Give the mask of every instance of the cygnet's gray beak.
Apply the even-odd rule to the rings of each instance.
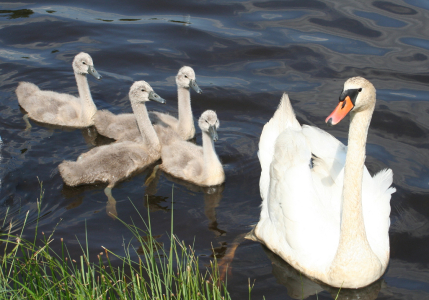
[[[155,92],[151,91],[149,94],[149,100],[151,100],[164,104],[166,103],[166,100],[162,98],[157,94]]]
[[[95,77],[98,80],[102,79],[102,76],[98,73],[94,67],[94,66],[89,65],[88,68],[88,73]]]
[[[203,93],[202,92],[202,91],[197,84],[195,80],[191,79],[193,80],[190,80],[190,87],[191,87],[199,94]]]
[[[213,140],[214,141],[216,142],[218,140],[218,136],[217,131],[215,126],[210,126],[208,131],[210,136]]]

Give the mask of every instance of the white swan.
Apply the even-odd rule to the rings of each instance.
[[[207,110],[201,116],[198,123],[202,131],[203,138],[202,139],[203,146],[198,146],[190,142],[184,141],[179,138],[167,145],[163,145],[161,153],[162,161],[160,168],[163,171],[183,180],[188,181],[200,186],[213,186],[218,185],[224,182],[225,176],[223,168],[215,151],[214,142],[218,139],[217,130],[219,126],[219,122],[216,113],[211,110]]]
[[[177,133],[182,139],[187,140],[195,136],[195,130],[193,116],[191,106],[189,89],[192,88],[198,93],[202,92],[196,82],[194,70],[190,67],[184,66],[179,71],[176,77],[176,82],[178,89],[178,119],[170,115],[158,112],[150,112],[149,116],[153,123],[171,129]],[[102,135],[120,141],[138,141],[142,138],[136,123],[134,114],[122,114],[116,115],[107,110],[101,110],[96,113],[94,120],[97,131]]]
[[[390,169],[382,170],[372,178],[364,165],[366,138],[376,99],[376,91],[372,84],[362,77],[354,77],[345,82],[339,105],[326,120],[329,124],[336,124],[350,111],[351,116],[349,134],[348,147],[323,130],[309,126],[301,127],[296,119],[287,95],[284,94],[279,106],[272,119],[265,125],[261,135],[258,154],[262,169],[260,181],[260,190],[262,199],[262,208],[260,220],[248,237],[264,244],[298,270],[310,277],[332,286],[346,288],[358,288],[366,286],[378,279],[385,271],[388,264],[390,251],[388,231],[390,224],[390,198],[395,189],[391,187],[393,174]],[[313,168],[309,163],[313,154]]]
[[[20,105],[27,113],[24,117],[27,124],[27,128],[32,127],[26,118],[29,117],[36,121],[49,124],[81,128],[90,126],[94,124],[93,117],[97,110],[91,95],[86,76],[89,73],[99,80],[103,77],[95,70],[91,56],[87,53],[81,52],[75,56],[72,64],[76,80],[79,93],[79,98],[68,94],[40,90],[36,85],[28,82],[20,82],[16,90],[16,94]]]
[[[165,104],[165,100],[158,96],[146,81],[138,81],[133,84],[130,89],[129,96],[133,110],[136,115],[136,119],[141,133],[141,142],[138,143],[129,141],[119,142],[94,148],[80,156],[76,162],[70,161],[64,161],[58,166],[60,174],[66,184],[70,186],[75,186],[100,182],[109,183],[105,191],[109,200],[109,204],[113,207],[115,202],[111,194],[111,190],[116,183],[129,177],[136,172],[141,170],[161,157],[161,144],[148,116],[145,102],[152,100]],[[113,214],[116,213],[116,209],[111,208]]]

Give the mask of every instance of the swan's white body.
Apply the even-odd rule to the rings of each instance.
[[[193,138],[195,134],[195,130],[193,116],[191,107],[190,88],[192,88],[200,94],[201,90],[196,83],[194,70],[190,67],[184,66],[179,71],[176,77],[176,82],[178,89],[178,119],[170,115],[158,112],[150,112],[149,116],[153,124],[160,126],[165,128],[164,132],[170,130],[179,135],[183,140],[187,140]],[[122,114],[116,115],[106,110],[99,110],[95,115],[94,120],[96,129],[100,134],[118,141],[130,141],[141,142],[141,135],[136,122],[136,118],[134,114]]]
[[[370,284],[382,276],[388,264],[390,251],[388,231],[390,224],[390,198],[395,189],[391,187],[393,174],[391,170],[383,170],[372,177],[364,165],[366,137],[369,124],[375,104],[375,90],[370,82],[360,77],[348,79],[343,89],[360,88],[355,108],[351,113],[351,121],[348,147],[323,130],[309,126],[300,126],[294,115],[288,96],[284,93],[280,104],[272,119],[265,125],[261,135],[258,155],[261,166],[260,190],[262,199],[261,219],[248,237],[254,240],[260,241],[294,267],[308,276],[333,286],[345,288],[359,288]],[[313,155],[313,167],[309,164]]]
[[[94,124],[93,117],[97,110],[91,95],[86,76],[88,74],[94,75],[97,79],[101,79],[101,77],[94,68],[92,59],[89,54],[81,52],[73,60],[73,67],[79,93],[79,97],[77,97],[67,94],[50,91],[42,91],[37,86],[32,83],[26,82],[20,82],[16,90],[18,101],[21,107],[24,108],[30,118],[36,121],[49,124],[81,128],[90,126]]]
[[[218,185],[224,182],[225,178],[224,170],[215,151],[214,143],[217,139],[217,130],[219,123],[216,113],[211,110],[207,110],[201,116],[199,120],[199,125],[202,131],[203,139],[203,146],[198,146],[192,143],[177,138],[167,144],[163,144],[161,153],[162,163],[160,167],[163,171],[183,180],[193,183],[200,186],[213,186]]]

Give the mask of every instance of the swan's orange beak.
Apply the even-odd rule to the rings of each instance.
[[[346,96],[343,101],[340,101],[338,105],[330,115],[326,118],[325,122],[329,125],[336,125],[353,109],[354,105],[351,100],[350,96]]]

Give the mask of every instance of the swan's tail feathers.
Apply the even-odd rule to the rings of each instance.
[[[397,191],[396,190],[395,188],[391,186],[393,182],[393,173],[391,169],[384,169],[379,172],[375,175],[373,177],[374,186],[377,186],[380,193],[389,195],[389,199],[390,199],[390,195]]]
[[[15,91],[18,99],[18,101],[20,104],[22,106],[26,99],[36,92],[41,90],[34,84],[29,82],[19,82],[18,86]]]
[[[301,126],[297,120],[290,101],[289,97],[287,93],[283,93],[280,103],[277,109],[269,123],[273,122],[278,128],[279,128],[280,132],[287,128],[291,128],[296,130],[300,130]]]
[[[84,179],[83,181],[85,169],[77,162],[69,161],[63,161],[58,167],[61,176],[64,182],[65,183],[69,186],[77,186],[84,183]]]
[[[275,145],[278,136],[287,128],[294,129],[298,131],[302,129],[294,114],[288,95],[284,93],[280,101],[280,103],[275,113],[268,123],[263,128],[260,139],[258,155],[261,166],[260,190],[262,199],[266,200],[267,198],[270,180],[269,179],[270,165],[273,158]]]

